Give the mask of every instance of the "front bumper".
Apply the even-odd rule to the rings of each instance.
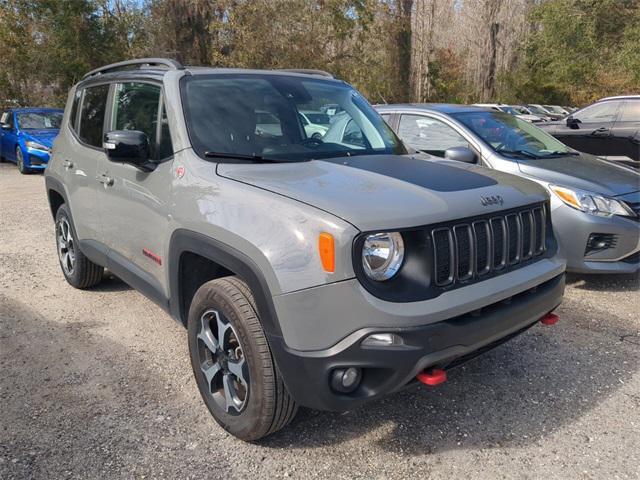
[[[407,327],[371,327],[359,329],[328,349],[312,351],[300,351],[289,348],[282,337],[270,335],[269,342],[278,367],[291,394],[301,405],[315,409],[341,411],[355,408],[368,401],[398,390],[411,383],[419,372],[427,368],[450,368],[505,341],[530,327],[543,316],[558,306],[562,299],[564,288],[564,274],[560,273],[543,283],[525,289],[514,295],[483,307],[478,310],[426,325]],[[335,392],[330,386],[330,376],[335,368],[358,367],[362,369],[362,379],[358,388],[352,393],[344,394]],[[362,345],[362,340],[373,333],[394,333],[402,338],[404,345],[391,347],[370,347]]]
[[[552,218],[553,228],[559,244],[560,252],[567,260],[567,271],[575,273],[634,273],[640,270],[640,262],[637,254],[640,250],[640,221],[617,216],[603,217],[588,214],[563,205],[552,210]],[[612,248],[608,248],[600,251],[586,253],[587,242],[591,234],[606,234],[615,236],[615,244]]]
[[[41,170],[45,169],[49,161],[50,157],[50,153],[40,150],[26,148],[25,150],[24,161],[25,167],[34,170]]]

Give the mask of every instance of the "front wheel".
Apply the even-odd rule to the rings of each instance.
[[[22,150],[18,145],[16,148],[16,161],[18,169],[21,174],[26,174],[30,173],[30,171],[24,164],[24,158]]]
[[[246,441],[257,440],[286,426],[297,413],[297,405],[288,392],[274,362],[263,330],[260,323],[255,302],[248,286],[236,277],[228,277],[207,282],[198,289],[190,307],[188,323],[188,334],[191,362],[198,387],[204,401],[217,423],[234,436]]]

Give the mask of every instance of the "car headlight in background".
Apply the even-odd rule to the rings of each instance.
[[[606,216],[618,215],[623,216],[636,217],[636,215],[625,203],[612,198],[581,190],[553,185],[547,187],[560,198],[563,202],[571,207],[593,215]]]
[[[27,147],[28,148],[45,152],[50,153],[50,148],[43,145],[37,142],[33,141],[26,141],[25,143]]]
[[[385,281],[390,279],[400,270],[404,257],[404,244],[401,233],[395,232],[386,232],[384,233],[377,233],[368,235],[365,239],[362,249],[362,259],[364,271],[367,276],[373,280],[380,281]]]

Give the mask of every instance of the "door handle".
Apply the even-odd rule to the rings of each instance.
[[[113,178],[106,175],[107,174],[103,174],[99,176],[98,175],[97,179],[99,182],[106,186],[111,186],[114,184],[114,180]]]
[[[602,127],[593,131],[592,134],[594,136],[604,136],[609,135],[610,131],[610,129],[608,128]]]
[[[72,162],[68,160],[64,160],[63,164],[64,168],[68,170],[74,167]]]

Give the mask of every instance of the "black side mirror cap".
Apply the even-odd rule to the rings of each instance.
[[[476,154],[470,149],[466,147],[453,147],[448,149],[444,153],[444,157],[447,159],[458,161],[466,163],[477,163],[478,159]]]
[[[103,147],[109,160],[114,162],[130,164],[144,171],[150,171],[155,169],[156,164],[150,161],[150,148],[148,136],[143,132],[132,130],[118,130],[105,133],[104,138]]]
[[[579,124],[580,123],[581,123],[579,119],[575,118],[570,115],[566,119],[566,123],[567,127],[577,129]]]

